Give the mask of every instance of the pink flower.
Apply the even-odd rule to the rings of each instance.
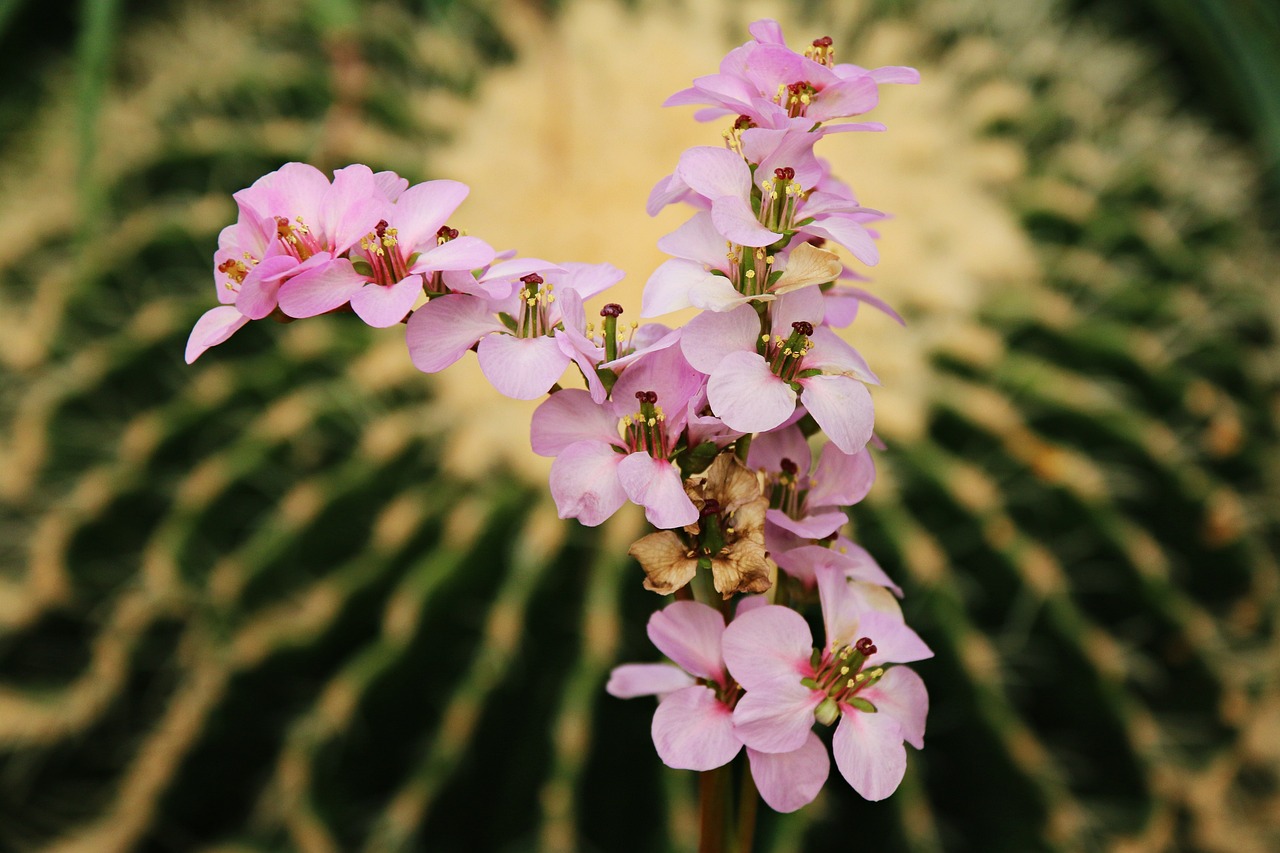
[[[874,415],[871,397],[863,382],[879,383],[862,358],[828,329],[822,328],[823,298],[818,288],[809,287],[781,295],[771,304],[763,335],[759,316],[751,306],[744,305],[726,313],[702,313],[687,325],[680,344],[692,367],[709,375],[708,396],[713,411],[727,426],[745,433],[772,430],[787,421],[796,410],[797,397],[838,448],[851,455],[861,449],[872,436]]]
[[[470,349],[475,346],[482,371],[498,392],[515,399],[532,400],[546,393],[559,379],[571,361],[578,363],[596,401],[603,401],[606,392],[595,370],[604,356],[603,350],[586,337],[582,301],[607,289],[623,277],[623,272],[609,264],[568,264],[556,266],[541,262],[540,271],[520,275],[518,287],[501,278],[484,278],[480,281],[489,296],[454,293],[431,299],[408,319],[407,342],[413,364],[426,373],[438,372],[461,358]],[[457,278],[446,278],[446,284],[461,284]]]
[[[550,488],[561,518],[576,518],[586,526],[596,526],[608,518],[628,500],[645,507],[647,519],[657,528],[670,529],[695,523],[699,513],[685,491],[680,471],[671,460],[685,425],[689,401],[699,393],[705,377],[690,368],[677,347],[670,347],[650,353],[628,366],[614,386],[611,400],[599,406],[588,393],[571,389],[555,393],[535,410],[531,431],[532,449],[540,455],[556,457],[551,469]]]
[[[647,628],[652,643],[676,664],[632,664],[615,667],[605,690],[621,699],[655,694],[661,698],[651,728],[656,750],[664,763],[673,768],[703,771],[722,766],[736,757],[743,745],[733,726],[733,707],[740,692],[737,685],[728,677],[721,651],[721,639],[726,629],[721,614],[705,604],[680,600],[651,616]],[[763,800],[778,812],[792,812],[813,801],[829,774],[829,762],[820,740],[811,732],[798,748],[786,753],[767,753],[747,748],[752,775]]]
[[[881,800],[897,789],[907,767],[903,740],[921,749],[929,701],[922,680],[908,668],[887,666],[930,658],[933,654],[914,632],[902,623],[900,613],[873,609],[869,598],[837,571],[821,571],[818,578],[827,642],[821,651],[814,650],[808,624],[795,610],[769,604],[738,616],[725,631],[721,645],[728,670],[746,692],[733,710],[735,732],[747,746],[764,752],[791,752],[808,740],[814,721],[828,725],[840,719],[831,744],[838,769],[857,792],[869,800]]]

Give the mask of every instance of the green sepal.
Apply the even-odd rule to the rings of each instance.
[[[850,706],[866,713],[876,713],[878,709],[869,701],[860,697],[849,697],[846,701]]]
[[[596,372],[607,392],[611,392],[614,385],[619,377],[612,369],[596,367]]]
[[[820,369],[813,368],[804,370],[797,374],[797,378],[808,378],[813,376],[822,375],[823,371]]]
[[[821,432],[821,428],[813,418],[811,414],[806,413],[796,424],[801,430],[803,435],[807,438]]]
[[[417,252],[410,255],[407,259],[405,264],[407,268],[412,267],[421,254]]]
[[[803,392],[803,386],[799,382],[794,381],[789,384],[791,388],[797,395]]]
[[[713,441],[706,441],[678,456],[677,461],[684,479],[705,471],[718,454],[719,449]]]
[[[784,275],[784,271],[780,270],[776,270],[771,272],[768,277],[768,285],[772,286]]]
[[[351,263],[354,270],[359,274],[363,276],[372,277],[374,273],[373,267],[368,261],[361,258],[352,258]]]
[[[497,316],[500,321],[509,329],[514,332],[517,327],[517,320],[510,315],[504,312],[500,312]]]
[[[820,689],[819,685],[815,679],[811,677],[806,677],[801,679],[801,685],[814,690]]]
[[[831,725],[838,718],[840,713],[838,704],[832,698],[828,697],[822,700],[815,710],[815,717],[816,721],[824,725]]]

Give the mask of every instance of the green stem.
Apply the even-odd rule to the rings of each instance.
[[[701,772],[699,783],[701,814],[701,830],[699,848],[699,853],[723,853],[725,836],[727,791],[725,783],[727,766]]]
[[[758,794],[751,771],[749,761],[744,757],[738,807],[738,846],[737,853],[751,853],[753,847],[758,801]]]
[[[735,454],[739,460],[745,464],[753,436],[749,433],[736,440],[735,445]]]

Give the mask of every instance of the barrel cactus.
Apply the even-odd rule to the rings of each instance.
[[[0,95],[0,284],[0,547],[0,850],[685,850],[696,835],[692,778],[660,766],[648,736],[650,708],[606,697],[602,684],[614,662],[649,657],[641,625],[655,606],[624,546],[642,529],[634,513],[593,531],[558,520],[522,444],[531,408],[480,395],[468,379],[427,379],[407,365],[403,340],[336,316],[294,325],[252,324],[193,369],[181,363],[186,333],[206,303],[212,246],[231,212],[227,194],[289,159],[334,166],[359,159],[418,179],[463,171],[476,188],[467,216],[499,243],[590,261],[603,240],[620,246],[636,292],[658,255],[638,233],[644,194],[685,142],[713,142],[714,130],[658,113],[664,72],[684,86],[743,29],[736,4],[451,2],[171,3],[113,17],[114,4],[88,4],[72,45],[18,2],[5,47],[42,72]],[[893,139],[849,151],[855,187],[899,217],[885,226],[886,262],[874,286],[908,316],[906,332],[870,317],[855,326],[886,383],[876,400],[885,443],[879,486],[853,513],[858,536],[905,589],[908,617],[938,654],[920,669],[933,697],[928,740],[895,798],[873,805],[834,785],[805,813],[762,816],[760,849],[1011,851],[1268,851],[1280,846],[1280,569],[1280,494],[1277,249],[1262,227],[1251,155],[1180,109],[1141,48],[1051,4],[938,2],[899,4],[795,3],[790,32],[834,35],[845,59],[911,61],[926,83],[883,104]]]

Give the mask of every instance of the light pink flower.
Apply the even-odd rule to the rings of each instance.
[[[693,524],[699,513],[685,492],[680,471],[671,460],[685,425],[689,401],[701,390],[705,377],[690,368],[677,347],[670,347],[647,354],[626,368],[612,389],[612,400],[597,405],[588,393],[573,389],[556,392],[534,412],[531,434],[532,449],[540,455],[556,457],[551,469],[550,488],[561,518],[576,518],[586,526],[596,526],[608,518],[628,500],[645,507],[647,519],[657,528],[669,529]]]
[[[704,604],[681,600],[652,615],[647,626],[651,642],[676,664],[632,664],[615,667],[605,690],[620,699],[656,694],[661,699],[651,729],[656,750],[664,763],[673,768],[704,771],[725,765],[735,757],[743,746],[733,726],[733,706],[740,692],[728,676],[721,653],[721,638],[726,628],[721,613]],[[750,769],[763,800],[778,812],[792,812],[812,801],[829,775],[829,762],[820,740],[811,732],[798,748],[787,753],[763,753],[748,747]]]
[[[818,577],[827,642],[821,651],[814,651],[808,624],[795,610],[770,604],[737,617],[725,631],[721,646],[728,670],[746,692],[734,709],[734,729],[746,746],[765,752],[790,752],[805,742],[815,721],[828,725],[840,719],[832,744],[837,766],[857,792],[869,800],[882,800],[896,789],[907,767],[903,740],[921,749],[929,699],[921,679],[910,669],[888,665],[931,658],[932,652],[897,614],[877,610],[837,571],[820,571]]]
[[[713,411],[727,426],[745,433],[773,430],[795,413],[797,397],[835,445],[849,455],[858,452],[872,436],[874,416],[871,398],[863,382],[879,383],[859,354],[828,329],[822,328],[823,298],[818,288],[808,287],[780,296],[771,304],[763,330],[757,312],[747,304],[725,313],[706,312],[690,321],[680,341],[683,352],[694,368],[709,375],[708,396]]]

